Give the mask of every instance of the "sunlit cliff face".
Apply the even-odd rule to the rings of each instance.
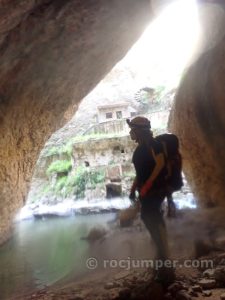
[[[178,0],[169,5],[165,5],[155,10],[156,16],[152,23],[148,27],[138,41],[129,52],[125,60],[125,63],[129,63],[138,75],[137,80],[148,85],[155,86],[164,85],[170,87],[176,87],[179,83],[183,71],[190,63],[194,55],[197,51],[200,34],[200,25],[198,15],[197,3],[193,0],[188,1],[184,0]],[[148,82],[145,81],[147,77]]]

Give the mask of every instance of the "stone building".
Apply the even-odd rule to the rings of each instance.
[[[97,107],[98,109],[98,114],[97,118],[99,123],[120,119],[128,118],[133,116],[136,115],[137,111],[128,104],[129,103],[123,102],[119,103],[105,105],[102,105]]]

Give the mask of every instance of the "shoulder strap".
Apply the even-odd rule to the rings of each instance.
[[[161,143],[163,147],[163,151],[166,159],[168,158],[168,153],[167,149],[166,144],[165,142],[161,141]]]
[[[150,150],[155,161],[156,161],[156,155],[154,150],[153,147],[150,147]]]
[[[149,151],[151,151],[151,153],[155,161],[155,166],[153,170],[151,176],[150,174],[149,180],[152,182],[154,182],[165,165],[166,165],[165,156],[164,152],[159,153],[164,155],[163,156],[163,157],[159,155],[156,155],[153,147],[149,147]]]

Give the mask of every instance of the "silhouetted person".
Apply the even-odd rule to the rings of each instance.
[[[162,144],[154,139],[150,130],[150,122],[147,118],[141,117],[136,117],[132,120],[126,120],[130,128],[130,133],[131,139],[135,141],[138,145],[134,151],[132,161],[134,165],[136,173],[136,177],[131,188],[130,199],[135,200],[135,191],[137,190],[139,194],[139,198],[141,206],[141,217],[155,244],[156,248],[157,259],[163,261],[168,260],[168,245],[166,228],[161,209],[161,205],[166,196],[167,191],[166,188],[166,168],[164,154]],[[165,268],[163,268],[156,274],[159,279],[165,279]]]

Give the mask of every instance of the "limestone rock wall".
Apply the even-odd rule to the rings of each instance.
[[[125,54],[141,34],[151,18],[150,0],[70,0],[6,1],[0,1],[0,194],[0,244],[8,238],[13,215],[25,201],[34,166],[40,151],[48,137],[68,120],[76,110],[81,100],[110,70]],[[224,31],[225,17],[223,1],[215,1],[199,0],[207,11],[216,13],[206,15],[206,22],[202,24],[205,29],[202,49],[199,53],[199,57],[185,75],[178,92],[171,120],[171,127],[180,137],[186,172],[194,190],[201,203],[219,204],[224,206],[225,191],[224,186],[225,171],[224,160],[224,133],[225,123],[224,108],[225,44]],[[151,0],[153,4],[162,2]]]
[[[200,204],[207,206],[218,205],[225,206],[225,136],[225,87],[224,83],[225,73],[225,39],[224,35],[225,13],[222,6],[210,6],[202,7],[203,24],[208,22],[207,27],[203,26],[203,34],[204,38],[200,57],[189,69],[183,79],[177,94],[175,103],[171,117],[170,124],[171,130],[177,133],[181,141],[181,149],[184,159],[184,167],[187,177]],[[210,32],[207,31],[211,28]]]
[[[110,164],[128,164],[132,165],[132,160],[131,162],[132,154],[136,146],[136,145],[130,138],[130,136],[123,136],[119,137],[114,137],[96,140],[97,139],[93,139],[86,142],[74,144],[73,149],[73,158],[76,165],[84,165],[85,161],[88,161],[91,167],[106,166]]]
[[[75,112],[80,101],[110,70],[116,62],[122,58],[144,30],[150,18],[150,8],[148,0],[114,0],[84,1],[76,0],[66,1],[41,0],[37,1],[1,1],[0,6],[0,58],[0,190],[0,212],[1,216],[0,227],[0,244],[8,237],[12,219],[17,210],[25,201],[34,166],[40,151],[50,134],[63,125]]]

